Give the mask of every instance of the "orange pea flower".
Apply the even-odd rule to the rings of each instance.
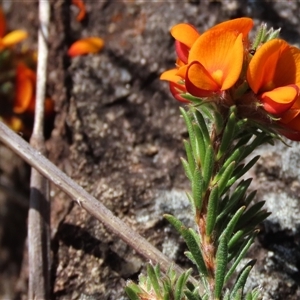
[[[27,38],[28,35],[26,31],[22,30],[15,30],[7,34],[5,34],[6,32],[6,23],[4,14],[2,9],[0,6],[0,50],[4,48],[10,47],[22,41]]]
[[[92,53],[96,53],[100,51],[101,51],[104,46],[104,42],[101,38],[95,37],[89,37],[87,38],[81,39],[73,43],[70,47],[68,51],[68,55],[72,57]]]
[[[35,101],[35,92],[36,80],[36,76],[35,72],[30,69],[23,63],[19,63],[16,70],[16,90],[14,104],[13,108],[13,112],[17,114],[21,114],[28,110],[32,105]]]
[[[247,78],[249,85],[255,94],[257,94],[265,110],[270,113],[275,115],[280,116],[292,107],[295,102],[299,101],[300,89],[300,50],[291,46],[283,40],[279,39],[275,39],[267,42],[260,47],[254,55],[251,61],[250,61],[247,73]]]
[[[239,77],[242,69],[244,53],[242,34],[236,35],[236,33],[231,31],[225,32],[222,29],[218,30],[208,31],[200,36],[191,49],[189,55],[189,64],[186,70],[186,86],[188,92],[197,97],[206,97],[218,92],[228,89],[233,86]],[[180,71],[185,72],[182,68]]]
[[[194,96],[199,97],[207,97],[228,89],[234,85],[239,78],[242,69],[245,51],[244,48],[248,41],[247,35],[253,26],[253,21],[249,18],[241,18],[224,22],[213,27],[201,35],[190,24],[180,24],[173,27],[171,33],[176,40],[175,44],[178,57],[177,64],[177,68],[164,72],[161,76],[161,80],[166,80],[170,82],[170,90],[176,99],[182,101],[183,98],[180,96],[180,92],[188,92]]]

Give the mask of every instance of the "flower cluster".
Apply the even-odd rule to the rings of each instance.
[[[28,35],[26,31],[22,30],[15,30],[7,33],[7,27],[5,17],[1,7],[0,8],[0,94],[1,108],[0,115],[3,121],[16,131],[22,131],[26,137],[30,135],[33,119],[35,104],[36,74],[36,53],[23,47],[22,50],[17,49],[15,46],[27,38]],[[50,98],[45,100],[46,115],[53,115],[53,103]]]
[[[0,118],[15,131],[21,131],[25,137],[29,137],[31,133],[33,123],[35,106],[36,74],[37,56],[36,52],[30,50],[24,47],[20,48],[15,46],[24,40],[29,36],[25,30],[15,30],[7,33],[7,27],[5,17],[2,9],[0,6],[0,101],[1,107],[0,114]],[[68,53],[70,57],[92,53],[97,53],[103,48],[104,42],[101,38],[95,37],[88,37],[74,42],[69,48]],[[52,123],[54,115],[54,110],[53,101],[49,98],[45,98],[45,117],[46,121]],[[82,21],[86,15],[86,10],[83,0],[73,0],[72,3],[78,7],[79,13],[77,17],[77,21]]]
[[[266,39],[258,39],[258,43],[249,41],[248,35],[253,26],[253,21],[249,18],[239,18],[219,24],[201,34],[190,24],[177,24],[171,30],[171,34],[175,39],[175,46],[177,55],[176,68],[166,71],[161,75],[161,79],[169,81],[171,92],[176,99],[183,102],[198,101],[215,103],[217,107],[222,108],[236,105],[240,116],[250,118],[264,125],[271,125],[274,130],[292,140],[300,140],[300,50],[283,40],[278,38],[278,34],[269,34]],[[262,35],[261,30],[257,35]]]

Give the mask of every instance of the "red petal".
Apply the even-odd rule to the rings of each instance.
[[[189,63],[188,62],[188,57],[190,48],[185,45],[182,43],[176,40],[175,43],[175,47],[178,58],[185,64]]]
[[[180,94],[181,94],[186,92],[185,86],[183,85],[172,82],[171,81],[169,85],[170,89],[170,90],[175,99],[181,102],[185,103],[189,103],[189,101],[183,98]]]
[[[260,94],[260,99],[263,104],[265,110],[270,113],[276,115],[280,115],[290,109],[299,96],[299,88],[295,85],[290,85],[288,86],[287,86],[276,88],[268,92],[266,92],[261,95]]]

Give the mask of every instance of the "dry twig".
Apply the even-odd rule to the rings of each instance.
[[[155,264],[159,263],[161,268],[165,273],[172,264],[179,275],[184,271],[179,266],[175,265],[172,261],[153,246],[144,238],[134,231],[128,225],[118,218],[107,208],[99,201],[88,193],[81,187],[52,163],[32,147],[4,124],[0,121],[0,141],[10,148],[28,163],[67,194],[82,207],[105,225],[108,229],[134,249],[138,253]],[[196,284],[200,283],[191,277],[191,281]]]
[[[29,276],[28,299],[49,299],[50,277],[50,212],[49,191],[48,180],[34,169],[32,169],[30,183],[30,202],[28,220],[28,254]],[[47,43],[50,8],[50,4],[48,0],[39,0],[39,22],[38,45],[37,85],[36,92],[36,99],[35,116],[33,132],[29,143],[42,154],[45,155],[46,151],[44,143],[44,135],[43,137],[44,128],[43,124],[44,120],[44,105],[46,81],[46,75],[48,51]]]

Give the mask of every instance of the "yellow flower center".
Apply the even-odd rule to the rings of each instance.
[[[214,79],[219,86],[222,86],[223,72],[223,71],[219,69],[215,71],[212,74],[213,79]]]

